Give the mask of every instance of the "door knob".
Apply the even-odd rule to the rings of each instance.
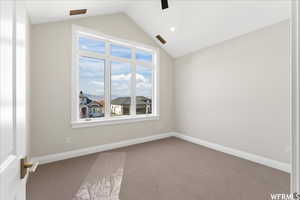
[[[36,169],[39,163],[35,163],[29,162],[27,161],[27,157],[26,157],[22,159],[21,158],[20,174],[21,179],[23,179],[26,175],[29,168],[30,172],[34,172]]]
[[[24,168],[30,168],[34,165],[33,164],[32,162],[24,162]]]

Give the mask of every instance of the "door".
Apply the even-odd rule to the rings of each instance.
[[[26,140],[27,136],[26,119],[26,74],[25,45],[25,10],[13,0],[0,0],[0,200],[25,200],[25,193],[26,177],[22,179],[20,177],[20,159],[26,155]]]

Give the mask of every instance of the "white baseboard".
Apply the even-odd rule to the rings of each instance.
[[[58,161],[76,157],[82,156],[99,152],[106,151],[119,148],[128,146],[147,142],[157,140],[174,136],[174,132],[168,132],[170,133],[159,134],[151,136],[140,138],[126,140],[119,142],[91,147],[75,150],[61,153],[46,155],[47,156],[33,157],[32,160],[34,162],[39,162],[39,164],[44,164]]]
[[[291,170],[291,164],[281,162],[264,157],[227,147],[217,144],[202,140],[197,138],[182,134],[173,132],[168,132],[170,133],[166,133],[140,138],[132,139],[114,143],[101,145],[87,148],[70,151],[61,153],[32,158],[33,163],[37,161],[41,164],[44,164],[62,160],[77,157],[99,152],[106,151],[119,148],[128,146],[147,142],[161,139],[171,137],[176,137],[183,140],[209,148],[228,154],[233,155],[240,158],[248,160],[273,168],[289,173]]]
[[[192,143],[207,147],[208,148],[212,149],[228,154],[244,159],[254,162],[273,168],[286,172],[290,173],[291,171],[291,166],[290,164],[281,162],[264,157],[249,153],[245,152],[235,149],[227,147],[217,144],[209,142],[193,137],[186,135],[185,135],[178,133],[174,133],[175,138],[176,137]]]

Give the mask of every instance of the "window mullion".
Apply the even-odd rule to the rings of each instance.
[[[109,58],[110,50],[110,44],[111,43],[107,42],[105,44],[106,55],[105,64],[105,117],[108,118],[110,117],[111,111],[111,104],[110,106],[111,98],[111,62]]]
[[[152,71],[152,114],[156,114],[155,115],[159,114],[159,100],[158,98],[159,94],[159,90],[158,86],[159,82],[159,77],[158,70],[159,70],[158,66],[159,58],[157,53],[155,53],[153,58],[155,59],[153,61],[154,65]]]
[[[132,59],[131,66],[132,70],[131,81],[131,113],[129,114],[133,115],[136,115],[136,61],[135,63],[136,57],[136,48],[132,48]]]
[[[73,76],[76,76],[72,78],[74,78],[74,82],[71,83],[74,84],[76,89],[75,91],[75,95],[72,97],[76,99],[76,104],[72,106],[74,107],[71,109],[75,109],[75,114],[76,116],[73,115],[72,118],[72,120],[76,119],[78,121],[80,118],[79,102],[80,101],[79,98],[80,87],[79,84],[79,57],[80,57],[78,53],[77,54],[79,47],[78,43],[79,41],[79,36],[76,32],[76,34],[74,34],[73,39],[74,46],[73,49],[73,53],[75,53],[73,56],[73,63],[72,69],[73,67],[74,72]],[[74,67],[75,65],[75,69]]]
[[[121,62],[131,63],[136,62],[132,59],[123,58],[119,57],[110,55],[110,59],[114,61]]]
[[[77,50],[79,55],[82,56],[93,58],[102,59],[106,59],[107,57],[107,55],[105,55],[93,52],[85,51],[81,50]]]

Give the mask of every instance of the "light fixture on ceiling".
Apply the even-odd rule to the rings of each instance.
[[[161,0],[162,11],[163,10],[169,8],[168,1],[169,0]]]
[[[175,32],[176,28],[174,27],[170,27],[170,31],[173,32]]]
[[[78,15],[85,14],[87,13],[87,9],[80,9],[76,10],[70,10],[70,14],[69,12],[70,16],[74,15]]]

